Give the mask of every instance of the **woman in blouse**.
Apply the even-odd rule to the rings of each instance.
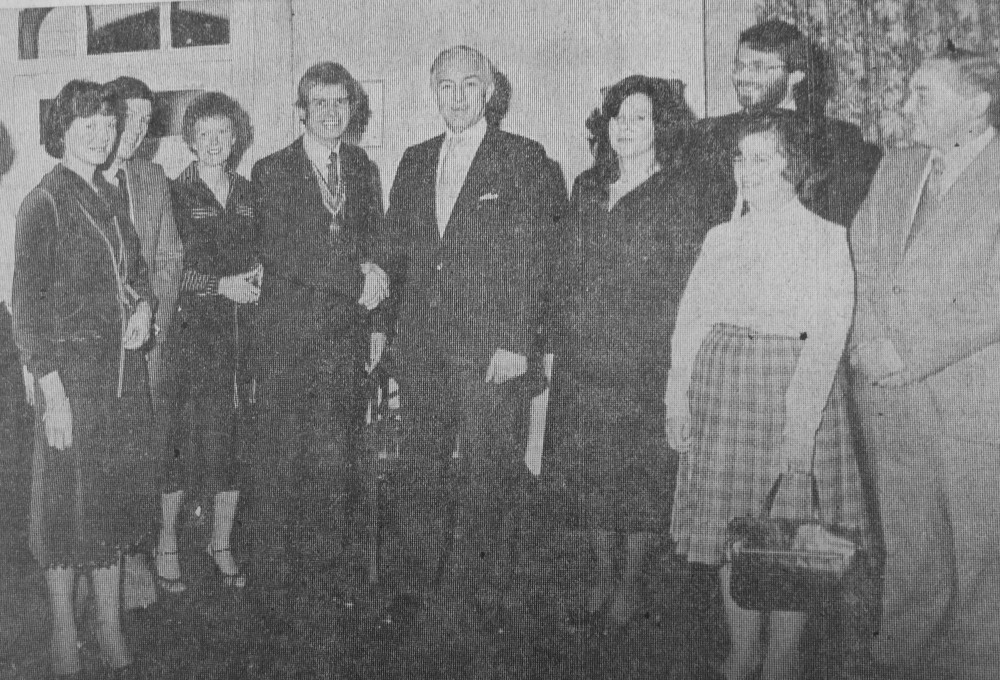
[[[657,536],[666,534],[676,459],[665,447],[662,394],[669,358],[669,342],[676,305],[707,228],[725,219],[724,200],[732,200],[727,164],[715,163],[694,132],[694,116],[684,102],[681,82],[633,75],[610,87],[601,106],[588,121],[596,164],[575,180],[569,214],[560,222],[561,234],[553,256],[552,315],[547,323],[555,357],[547,439],[556,469],[562,469],[578,499],[598,569],[578,618],[590,623],[601,613],[611,625],[626,625],[640,606],[638,583],[646,557]]]
[[[812,171],[807,154],[807,131],[794,120],[767,117],[750,122],[742,134],[734,169],[742,196],[732,220],[710,231],[681,300],[672,341],[672,359],[666,393],[668,439],[682,453],[671,528],[679,552],[691,562],[719,568],[724,607],[730,629],[731,650],[722,670],[729,679],[749,678],[763,663],[763,680],[799,678],[798,641],[807,616],[796,612],[768,612],[769,641],[766,651],[761,649],[762,614],[741,609],[729,596],[730,570],[726,560],[726,525],[732,517],[758,511],[779,473],[792,472],[793,483],[779,493],[773,514],[794,517],[808,516],[810,505],[808,474],[816,475],[825,520],[856,528],[864,523],[858,470],[854,456],[842,382],[838,370],[853,309],[853,274],[845,229],[806,210],[797,196],[808,192]]]
[[[181,132],[197,159],[171,184],[173,210],[185,251],[183,275],[174,335],[167,340],[168,386],[172,411],[162,497],[162,521],[156,560],[158,581],[166,591],[176,593],[185,590],[178,563],[176,524],[185,490],[196,484],[214,499],[212,537],[205,549],[225,587],[243,588],[246,580],[233,557],[229,542],[239,495],[236,482],[239,441],[239,417],[251,303],[258,300],[261,270],[256,258],[250,183],[232,170],[249,140],[249,127],[240,105],[224,94],[210,91],[194,99],[185,111]]]
[[[115,192],[97,171],[114,147],[123,107],[112,92],[96,83],[72,80],[59,92],[42,125],[45,150],[60,161],[24,199],[17,218],[13,294],[14,331],[21,358],[34,377],[36,417],[32,491],[32,552],[44,570],[52,608],[52,664],[55,675],[77,677],[81,670],[73,603],[74,576],[82,571],[89,574],[97,607],[97,637],[102,659],[116,677],[127,677],[135,668],[119,625],[119,565],[122,552],[146,537],[151,529],[149,500],[155,497],[153,460],[148,457],[152,411],[144,359],[140,349],[150,335],[152,299],[145,265],[139,254],[139,240],[127,215],[106,200]]]

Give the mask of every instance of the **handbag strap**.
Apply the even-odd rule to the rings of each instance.
[[[768,493],[763,504],[760,515],[763,518],[769,518],[771,514],[774,502],[782,482],[787,475],[784,473],[780,473]],[[812,515],[814,519],[820,520],[822,516],[818,484],[815,474],[811,472],[809,474],[810,481],[812,508]]]

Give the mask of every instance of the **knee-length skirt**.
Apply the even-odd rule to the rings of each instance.
[[[782,471],[780,448],[785,421],[785,395],[792,379],[804,341],[797,338],[756,333],[750,329],[727,324],[716,324],[703,342],[696,357],[689,394],[692,417],[692,449],[680,460],[671,529],[679,553],[692,562],[715,566],[723,564],[726,554],[726,528],[730,518],[759,512],[765,497]],[[843,377],[839,372],[831,389],[816,438],[813,472],[817,482],[824,521],[865,532],[868,528],[848,414]],[[773,516],[808,517],[811,503],[807,480],[782,487],[772,510]]]

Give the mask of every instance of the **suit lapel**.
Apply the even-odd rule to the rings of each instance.
[[[331,217],[326,209],[318,183],[318,179],[311,161],[305,151],[301,136],[295,143],[289,170],[290,178],[296,186],[295,190],[301,203],[302,208],[316,214],[324,214],[325,220],[317,220],[321,234],[327,235]]]
[[[449,219],[448,226],[445,232],[445,238],[454,236],[456,230],[468,224],[467,215],[477,207],[478,197],[482,194],[481,190],[488,187],[500,164],[501,158],[499,147],[499,133],[495,128],[489,127],[474,157]]]
[[[906,156],[907,164],[902,167],[896,184],[901,189],[889,193],[893,203],[886,215],[897,220],[897,227],[891,231],[897,235],[897,250],[901,257],[905,255],[909,245],[916,215],[921,199],[925,182],[925,172],[930,153],[930,149],[923,149],[921,153]]]
[[[426,148],[426,154],[418,180],[417,195],[425,198],[420,210],[420,222],[424,224],[425,229],[435,240],[440,241],[441,237],[436,215],[436,199],[437,171],[445,136],[441,134],[439,137],[432,139]]]

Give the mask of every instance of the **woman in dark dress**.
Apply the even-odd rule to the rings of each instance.
[[[176,522],[185,490],[197,485],[214,498],[212,539],[205,549],[225,587],[242,588],[247,583],[230,551],[230,536],[239,495],[237,487],[238,416],[245,395],[240,394],[247,350],[250,304],[258,301],[261,270],[255,254],[254,225],[250,183],[232,170],[250,138],[246,115],[235,101],[220,92],[208,92],[190,102],[183,119],[183,136],[197,158],[171,185],[173,210],[185,251],[183,276],[174,334],[167,341],[168,392],[172,411],[164,478],[161,489],[162,523],[156,559],[158,582],[168,592],[178,593],[187,588],[181,579],[177,554]]]
[[[134,668],[119,623],[119,565],[121,553],[149,533],[154,487],[154,458],[149,458],[151,407],[146,368],[140,348],[149,337],[153,301],[137,235],[126,214],[117,211],[104,199],[114,191],[96,171],[114,147],[121,106],[112,93],[95,83],[74,80],[61,89],[43,124],[45,150],[61,161],[26,197],[17,216],[13,302],[14,332],[22,359],[35,381],[36,440],[32,490],[32,551],[45,572],[52,608],[52,662],[55,675],[76,676],[81,671],[73,606],[73,586],[77,572],[89,572],[97,606],[97,634],[102,660],[119,676]]]
[[[596,164],[577,178],[555,258],[552,292],[553,381],[547,438],[556,468],[563,468],[578,497],[598,567],[597,582],[589,589],[582,613],[588,619],[603,611],[611,623],[624,626],[638,610],[638,578],[654,538],[667,532],[676,456],[666,448],[663,427],[663,392],[669,361],[669,343],[676,306],[706,230],[724,219],[723,204],[733,191],[724,165],[700,142],[693,129],[694,117],[684,102],[681,82],[631,75],[608,90],[602,106],[588,121]]]

